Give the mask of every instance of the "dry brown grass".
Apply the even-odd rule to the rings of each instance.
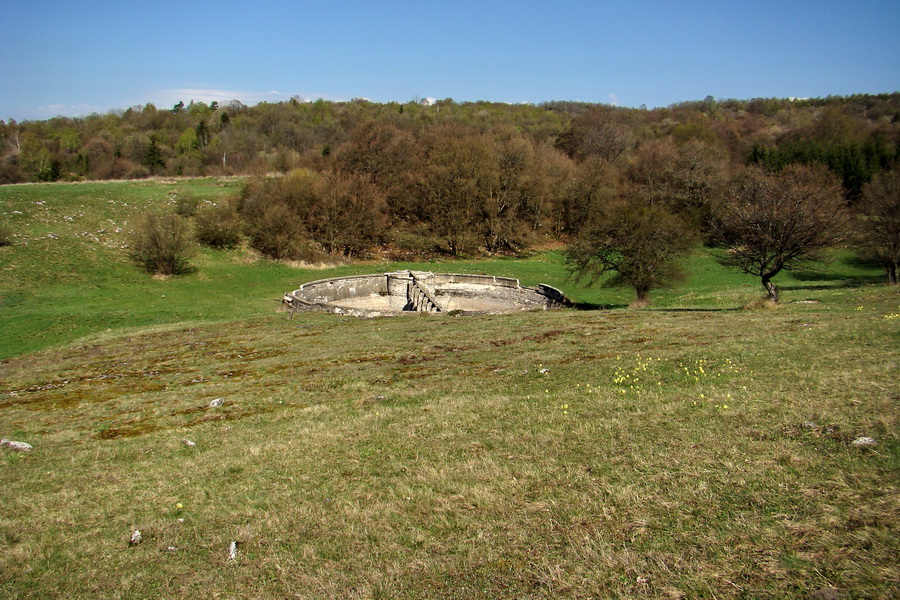
[[[0,593],[8,597],[477,598],[676,598],[805,597],[831,586],[847,597],[890,597],[900,590],[897,365],[897,294],[873,290],[824,305],[790,305],[771,311],[569,311],[466,318],[345,319],[331,315],[275,316],[218,326],[170,328],[96,338],[95,342],[12,359],[0,364],[2,435],[33,443],[33,453],[0,455],[4,491],[0,516]],[[879,440],[872,450],[851,446],[858,434]],[[230,542],[237,541],[237,561],[227,560]],[[143,533],[140,545],[127,543],[135,528]],[[211,410],[209,400],[222,397],[226,405]]]

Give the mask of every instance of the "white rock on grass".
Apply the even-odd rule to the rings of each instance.
[[[182,444],[183,444],[188,447],[192,447],[196,446],[196,443],[188,439],[181,439]]]
[[[874,438],[865,436],[861,436],[854,440],[852,443],[853,446],[862,448],[865,447],[874,447],[877,443]]]
[[[237,541],[232,541],[229,546],[228,555],[228,561],[232,561],[232,562],[237,560]]]
[[[134,530],[130,538],[129,545],[133,546],[139,544],[142,540],[142,533],[138,530]]]
[[[14,451],[24,452],[28,452],[33,450],[33,446],[25,442],[9,440],[7,439],[0,439],[0,446],[4,446]]]
[[[224,402],[224,398],[216,398],[209,403],[209,407],[212,408],[217,408],[223,406]]]

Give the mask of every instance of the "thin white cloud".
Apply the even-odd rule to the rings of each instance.
[[[289,99],[290,95],[276,91],[260,92],[194,88],[185,88],[181,89],[160,90],[151,94],[158,104],[165,106],[177,104],[180,100],[187,103],[191,101],[209,103],[215,101],[221,103],[233,100],[238,100],[243,103],[250,105],[262,102],[277,102]]]
[[[94,113],[105,113],[110,107],[103,107],[84,103],[80,104],[72,105],[61,103],[56,103],[47,105],[30,108],[19,111],[23,120],[41,120],[50,119],[58,116],[73,117],[88,115]]]

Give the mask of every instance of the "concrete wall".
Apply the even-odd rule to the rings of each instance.
[[[315,281],[304,284],[297,290],[293,292],[294,297],[309,303],[325,303],[374,294],[387,295],[388,291],[386,274],[374,274],[372,275],[350,276]]]
[[[549,309],[570,304],[561,291],[543,284],[537,288],[521,287],[518,280],[514,278],[464,274],[436,274],[428,272],[401,271],[393,273],[341,277],[310,282],[285,295],[283,302],[295,310],[315,309],[342,312],[346,309],[356,314],[365,314],[367,310],[373,314],[396,313],[404,310],[448,310],[460,309],[466,312],[505,312],[519,310]],[[339,308],[335,305],[357,298],[358,302],[347,302]],[[365,298],[372,298],[372,302],[366,302]]]
[[[490,275],[468,274],[434,274],[433,285],[452,284],[466,284],[507,287],[515,288],[519,288],[519,280],[514,278],[489,276]]]

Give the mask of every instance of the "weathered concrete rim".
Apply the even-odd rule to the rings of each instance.
[[[516,278],[479,274],[441,273],[405,270],[387,273],[346,276],[317,280],[303,284],[298,289],[284,295],[282,303],[290,312],[305,311],[320,311],[362,317],[393,316],[418,313],[471,314],[499,314],[523,311],[546,310],[564,307],[572,304],[559,289],[542,283],[535,287],[523,287]]]

